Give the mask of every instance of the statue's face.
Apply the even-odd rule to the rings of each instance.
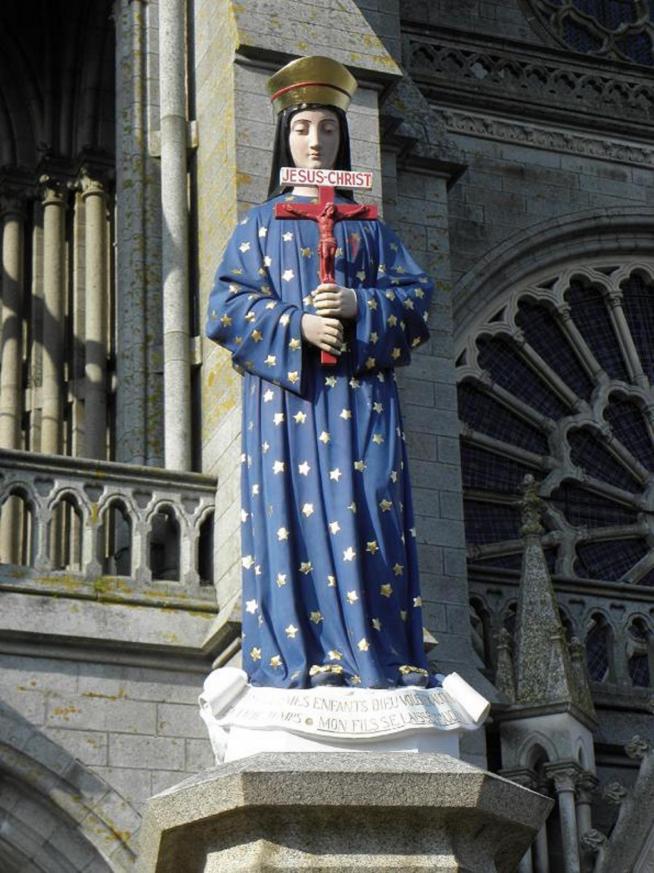
[[[329,169],[333,168],[337,156],[340,143],[340,132],[338,120],[335,114],[328,109],[311,109],[300,111],[292,117],[289,136],[289,147],[295,166],[300,168]]]

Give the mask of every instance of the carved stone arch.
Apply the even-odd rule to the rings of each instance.
[[[533,769],[534,765],[538,765],[543,755],[545,756],[548,762],[556,761],[558,757],[556,749],[550,737],[539,731],[533,731],[524,739],[519,748],[516,756],[520,766]]]
[[[140,825],[140,817],[136,810],[105,781],[38,730],[10,707],[0,701],[0,782],[4,802],[0,804],[0,814],[3,824],[0,828],[0,869],[18,873],[37,873],[43,869],[72,873],[91,870],[96,873],[126,873],[133,870],[136,856],[135,837]],[[60,860],[60,865],[38,866],[38,859],[43,852],[52,861]],[[30,845],[28,859],[25,855],[25,838]]]
[[[484,306],[498,306],[509,290],[518,285],[528,284],[531,277],[541,271],[554,271],[574,258],[581,266],[582,260],[598,256],[617,257],[618,264],[624,260],[625,241],[629,241],[629,251],[636,260],[641,252],[647,257],[651,256],[654,231],[654,207],[624,207],[620,206],[585,210],[562,216],[555,224],[549,219],[519,230],[479,259],[473,268],[460,278],[453,289],[455,323],[461,336],[465,335],[479,317],[479,299],[483,300]]]

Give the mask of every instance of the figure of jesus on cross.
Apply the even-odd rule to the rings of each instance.
[[[335,189],[331,184],[321,184],[325,174],[308,172],[304,174],[304,178],[311,179],[318,188],[320,194],[318,203],[304,204],[288,202],[275,205],[275,217],[279,219],[290,218],[310,219],[317,222],[319,229],[319,248],[320,280],[323,285],[335,283],[334,265],[337,245],[333,227],[337,221],[354,218],[373,220],[378,218],[377,207],[373,205],[339,204],[334,203]],[[339,174],[347,187],[355,187],[356,182],[365,177],[364,183],[356,186],[369,188],[372,184],[372,174],[348,172]],[[337,362],[337,358],[329,352],[322,350],[321,355],[321,363],[325,366],[334,366]],[[293,178],[293,168],[283,167],[280,172],[280,183],[283,185]]]

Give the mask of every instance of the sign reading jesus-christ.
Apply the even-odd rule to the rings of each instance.
[[[304,185],[317,187],[319,191],[319,203],[303,204],[290,202],[278,203],[275,207],[275,217],[279,219],[304,219],[317,221],[319,230],[320,279],[322,283],[335,283],[334,264],[337,245],[333,227],[337,221],[356,218],[376,221],[379,215],[375,205],[339,204],[334,203],[336,188],[361,189],[371,189],[373,180],[372,173],[357,171],[303,168],[293,167],[283,167],[280,171],[280,182],[282,186]],[[332,366],[337,363],[337,357],[327,352],[321,351],[321,364]]]

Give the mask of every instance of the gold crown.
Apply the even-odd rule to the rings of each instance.
[[[312,56],[297,59],[287,64],[271,77],[268,82],[268,89],[273,107],[277,113],[286,108],[304,103],[310,103],[337,107],[346,111],[357,86],[356,80],[344,65],[330,58],[321,56]]]

